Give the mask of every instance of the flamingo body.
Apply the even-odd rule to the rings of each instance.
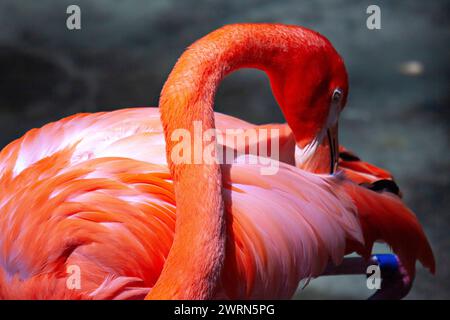
[[[175,211],[176,203],[171,179],[164,155],[164,141],[158,110],[154,108],[127,109],[106,113],[76,115],[31,131],[5,148],[0,155],[0,189],[8,191],[0,193],[0,298],[54,298],[119,299],[143,298],[153,286],[160,273],[173,239],[176,215]],[[330,258],[337,265],[346,252],[347,241],[363,245],[363,233],[354,203],[346,190],[347,181],[339,176],[317,176],[283,163],[276,177],[260,175],[257,167],[240,162],[232,165],[225,177],[225,202],[228,215],[227,252],[218,298],[288,298],[294,293],[300,280],[320,275]],[[81,268],[81,290],[73,290],[66,288],[67,268],[72,264]],[[217,128],[234,127],[249,128],[249,123],[216,113]],[[186,250],[196,250],[187,243]]]

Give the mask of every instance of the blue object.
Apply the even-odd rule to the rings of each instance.
[[[387,275],[393,275],[398,273],[399,265],[398,258],[393,254],[376,254],[371,257],[378,263],[383,277]]]

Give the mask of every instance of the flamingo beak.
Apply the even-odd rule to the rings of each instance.
[[[331,127],[327,129],[327,137],[329,146],[330,158],[330,174],[336,173],[339,157],[339,152],[338,131],[338,124],[336,120],[336,123]]]
[[[297,167],[311,172],[325,174],[333,174],[336,172],[339,158],[338,126],[337,121],[334,121],[331,125],[325,128],[322,133],[315,137],[312,141],[301,148],[297,144],[295,150],[295,161]]]

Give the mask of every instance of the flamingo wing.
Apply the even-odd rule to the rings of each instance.
[[[380,190],[384,189],[400,196],[402,195],[395,181],[393,176],[389,171],[362,160],[355,154],[342,146],[339,146],[339,158],[338,165],[339,169],[345,172],[348,178],[357,183],[365,186],[373,190]]]

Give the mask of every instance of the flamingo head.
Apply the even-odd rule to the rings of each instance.
[[[302,45],[294,50],[289,50],[289,56],[284,59],[284,66],[270,75],[274,95],[281,108],[286,119],[295,136],[296,144],[295,158],[297,167],[318,173],[334,173],[338,158],[338,121],[339,115],[346,103],[348,92],[348,79],[346,69],[343,60],[327,39],[314,31],[307,30],[308,37],[303,36],[301,40],[308,41],[307,45]],[[281,64],[281,60],[276,62]]]

